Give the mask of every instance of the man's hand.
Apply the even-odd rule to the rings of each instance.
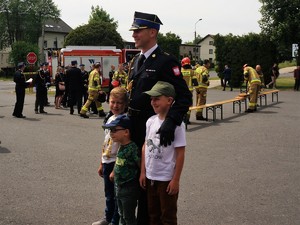
[[[176,127],[175,121],[174,120],[170,118],[166,118],[159,129],[157,133],[160,134],[160,145],[162,145],[166,147],[171,144],[174,140],[174,134]]]

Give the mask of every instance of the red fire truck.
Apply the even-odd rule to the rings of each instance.
[[[52,72],[52,76],[54,77],[57,66],[60,65],[65,67],[71,64],[71,61],[77,60],[78,64],[85,64],[85,68],[88,72],[91,68],[91,65],[97,62],[101,62],[102,86],[107,88],[109,84],[109,72],[111,69],[111,65],[113,65],[117,68],[119,63],[126,63],[130,61],[136,54],[141,51],[137,49],[118,49],[114,46],[66,46],[66,48],[62,48],[57,54],[52,54],[48,59],[49,65]]]

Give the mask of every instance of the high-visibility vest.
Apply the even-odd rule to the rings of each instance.
[[[195,75],[194,71],[191,69],[186,69],[182,68],[181,70],[182,76],[183,74],[183,78],[186,82],[187,86],[188,86],[190,91],[194,90],[193,89],[192,79],[196,78]]]

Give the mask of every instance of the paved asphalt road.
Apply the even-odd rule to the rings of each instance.
[[[269,95],[267,107],[260,107],[258,112],[251,114],[232,114],[232,104],[224,106],[224,120],[203,122],[195,121],[193,112],[192,122],[186,134],[188,143],[184,169],[182,176],[178,206],[178,217],[179,225],[187,224],[192,225],[300,225],[300,148],[299,144],[300,124],[300,92],[282,91],[279,95],[279,103],[273,104]],[[46,108],[48,115],[34,114],[34,94],[26,94],[24,110],[25,119],[18,119],[11,116],[15,99],[10,82],[0,82],[0,163],[0,225],[88,225],[102,217],[104,209],[103,181],[97,174],[103,134],[101,127],[103,120],[95,116],[85,120],[76,115],[69,115],[68,110],[57,110],[52,106]],[[208,103],[231,98],[238,95],[238,90],[222,92],[211,88],[208,93]],[[53,97],[49,98],[53,103]],[[106,112],[108,107],[105,103]]]

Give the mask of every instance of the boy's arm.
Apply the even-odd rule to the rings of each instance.
[[[166,192],[170,195],[174,195],[178,193],[179,191],[179,186],[180,178],[184,163],[185,153],[185,148],[184,146],[182,147],[177,147],[175,148],[176,154],[176,158],[175,171],[173,177],[168,186]]]
[[[141,188],[146,189],[146,176],[145,161],[145,143],[142,148],[141,163],[141,167],[140,176],[139,180]]]

